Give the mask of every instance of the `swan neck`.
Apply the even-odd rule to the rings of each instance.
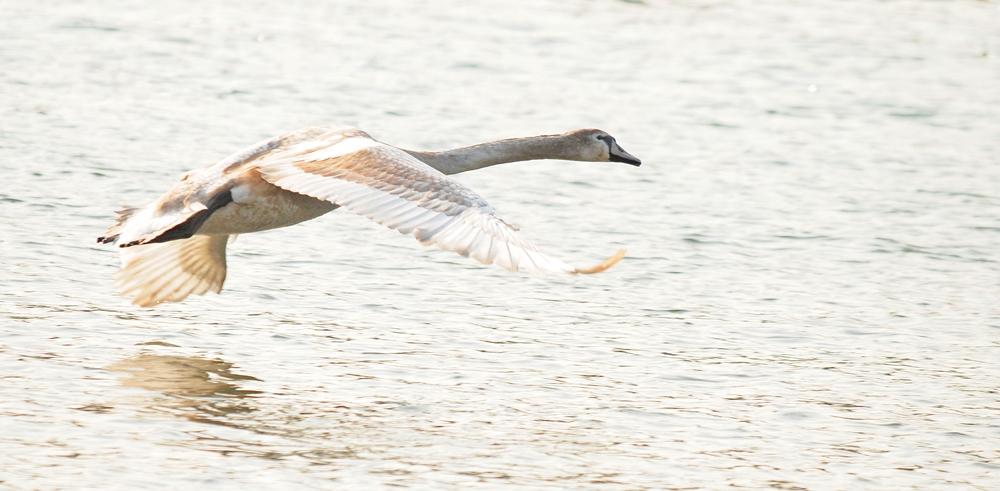
[[[567,144],[564,135],[546,135],[502,140],[438,152],[406,151],[412,156],[445,174],[454,174],[505,163],[543,159],[580,160],[573,150],[572,146]]]

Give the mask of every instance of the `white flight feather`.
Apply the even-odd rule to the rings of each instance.
[[[122,249],[122,268],[115,274],[115,286],[121,294],[135,297],[133,303],[140,306],[150,306],[167,301],[178,301],[190,295],[199,295],[209,291],[220,292],[226,275],[225,249],[229,236],[196,236],[189,239],[135,246]]]

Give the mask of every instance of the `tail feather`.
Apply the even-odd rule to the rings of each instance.
[[[122,267],[115,275],[115,287],[122,295],[134,297],[133,304],[142,307],[151,307],[163,302],[178,302],[191,295],[201,295],[209,291],[217,293],[221,291],[226,275],[226,263],[225,250],[229,236],[195,236],[190,238],[158,243],[133,246],[121,249]]]

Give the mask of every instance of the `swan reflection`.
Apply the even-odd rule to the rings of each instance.
[[[278,404],[261,391],[244,389],[240,386],[247,381],[260,381],[256,377],[231,372],[234,364],[217,359],[147,354],[125,359],[107,367],[109,371],[131,374],[120,379],[120,385],[151,391],[125,402],[138,407],[144,416],[179,418],[183,420],[240,430],[219,432],[204,427],[184,429],[187,438],[174,439],[169,444],[196,450],[216,452],[225,455],[240,455],[273,460],[293,457],[309,462],[313,471],[325,465],[328,469],[339,468],[341,460],[359,458],[354,446],[330,438],[329,431],[334,428],[358,429],[358,417],[347,414],[348,408],[339,404],[323,405],[321,409],[310,406]],[[324,416],[332,418],[315,430],[298,422],[323,420]]]
[[[150,354],[141,354],[106,367],[110,371],[128,373],[131,377],[122,378],[120,382],[123,386],[139,388],[160,393],[164,397],[154,397],[143,401],[140,405],[161,412],[167,412],[193,421],[233,426],[225,420],[225,416],[253,412],[257,409],[245,399],[261,392],[243,389],[238,384],[242,381],[260,381],[254,377],[231,372],[233,364],[217,359],[213,360],[201,358]]]

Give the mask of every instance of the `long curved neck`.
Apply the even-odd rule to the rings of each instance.
[[[438,152],[429,152],[405,150],[409,154],[445,174],[454,174],[505,163],[541,159],[582,160],[578,152],[567,140],[566,135],[545,135],[531,137],[507,139]]]

